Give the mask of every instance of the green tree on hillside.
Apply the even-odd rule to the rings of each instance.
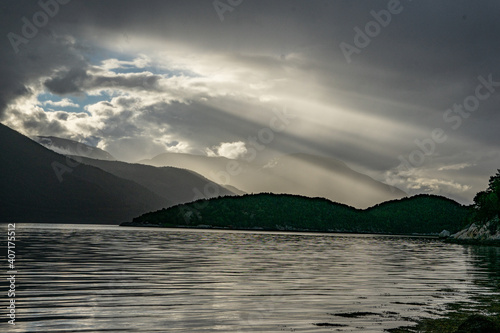
[[[476,221],[483,222],[494,219],[496,217],[500,217],[500,169],[498,169],[496,174],[489,179],[489,185],[487,189],[476,194],[474,198],[474,218]]]
[[[134,219],[138,223],[145,222],[162,226],[187,226],[208,225],[221,228],[279,230],[298,230],[321,231],[384,233],[420,234],[439,233],[444,229],[454,232],[459,231],[469,211],[467,207],[463,206],[452,200],[442,197],[430,195],[422,195],[386,202],[364,210],[357,209],[322,198],[311,198],[293,195],[262,193],[235,197],[231,196],[209,199],[202,205],[196,202],[175,206],[160,211],[148,213]]]

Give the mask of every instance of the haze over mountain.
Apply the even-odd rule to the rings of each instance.
[[[38,136],[33,139],[43,146],[60,154],[67,155],[71,155],[85,157],[102,160],[116,160],[111,154],[99,148],[95,147],[79,142],[72,140],[50,136]]]
[[[280,156],[265,165],[253,164],[238,160],[233,160],[223,157],[211,157],[196,155],[173,153],[165,153],[148,160],[141,160],[140,163],[156,166],[173,166],[192,170],[219,184],[230,185],[248,193],[270,192],[303,195],[311,197],[323,197],[335,202],[343,203],[359,208],[366,208],[385,201],[405,197],[405,193],[397,188],[382,183],[351,169],[343,162],[330,158],[304,154],[292,154]]]
[[[169,206],[193,201],[203,197],[208,198],[230,195],[234,195],[235,193],[209,180],[194,172],[183,169],[171,167],[156,167],[140,164],[133,164],[116,161],[107,161],[85,158],[81,158],[82,164],[92,165],[121,178],[133,181],[145,187],[149,190],[163,197],[168,200]],[[235,189],[236,193],[239,190]]]

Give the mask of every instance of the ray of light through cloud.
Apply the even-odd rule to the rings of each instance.
[[[500,162],[497,132],[500,71],[495,57],[500,26],[494,12],[500,9],[498,3],[489,0],[482,6],[460,0],[448,9],[431,1],[403,4],[404,10],[391,18],[391,22],[346,61],[345,52],[340,45],[361,43],[355,29],[374,19],[371,13],[387,6],[385,1],[337,2],[257,1],[236,7],[222,22],[209,1],[153,1],[148,5],[137,6],[131,2],[74,1],[68,4],[35,37],[20,45],[18,53],[13,52],[11,42],[4,38],[1,53],[2,92],[0,97],[1,121],[27,135],[53,135],[82,141],[96,137],[98,144],[120,160],[137,161],[166,151],[241,158],[245,155],[247,139],[267,125],[274,110],[286,108],[298,118],[266,149],[264,164],[280,154],[303,152],[340,159],[374,178],[399,187],[409,193],[438,193],[468,203]],[[459,129],[455,130],[445,112],[474,92],[479,76],[493,78],[488,90],[490,94],[472,114],[463,118]],[[443,129],[448,140],[436,145],[433,153],[425,156],[425,161],[411,170],[400,168],[400,155],[408,159],[421,141],[428,139],[436,128]],[[6,27],[19,27],[19,18],[36,9],[36,4],[21,2],[11,8],[13,16],[5,19]]]

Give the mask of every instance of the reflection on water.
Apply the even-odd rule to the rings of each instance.
[[[17,324],[12,332],[281,332],[328,332],[333,330],[355,332],[381,332],[387,328],[410,325],[417,317],[431,317],[441,314],[446,303],[467,299],[479,293],[487,292],[492,281],[498,285],[499,273],[498,248],[462,247],[428,239],[363,235],[341,235],[262,233],[83,226],[38,226],[17,224]],[[2,327],[6,322],[5,307],[2,306]]]
[[[481,271],[483,275],[481,279],[477,279],[473,282],[479,286],[480,286],[492,289],[495,293],[500,291],[500,247],[488,246],[468,246],[463,248],[469,259],[469,260],[474,266],[473,271],[476,272]]]

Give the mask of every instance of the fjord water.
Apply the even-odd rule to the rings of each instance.
[[[490,286],[498,282],[500,269],[498,261],[499,248],[485,248],[446,244],[434,239],[369,235],[247,232],[146,228],[128,228],[115,226],[41,225],[17,224],[16,233],[16,306],[16,326],[10,326],[3,305],[1,326],[12,332],[326,332],[334,331],[357,332],[381,332],[389,328],[411,325],[418,318],[440,316],[448,303],[470,300],[474,295],[495,292]],[[6,224],[1,229],[6,234]]]

